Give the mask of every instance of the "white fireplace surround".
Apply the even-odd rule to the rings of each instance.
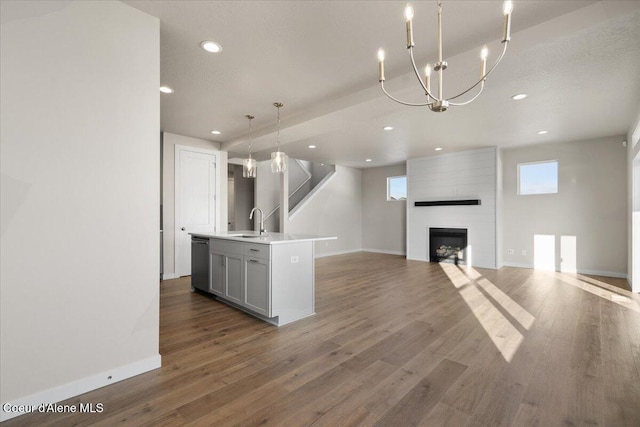
[[[408,185],[407,206],[407,259],[429,261],[429,228],[466,228],[468,249],[467,258],[468,265],[484,268],[497,268],[497,218],[498,150],[494,147],[483,149],[453,153],[409,160],[407,164],[407,181]],[[483,201],[481,205],[459,206],[414,206],[415,201],[456,199],[461,195],[470,195]]]

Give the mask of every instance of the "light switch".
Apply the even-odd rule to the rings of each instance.
[[[299,261],[299,256],[291,256],[291,263],[298,263]]]

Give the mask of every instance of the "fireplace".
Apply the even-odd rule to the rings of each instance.
[[[432,262],[445,262],[457,264],[466,264],[467,254],[467,229],[457,228],[429,228],[429,260]]]

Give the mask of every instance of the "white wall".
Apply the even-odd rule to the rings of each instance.
[[[163,146],[162,197],[163,219],[163,278],[168,279],[175,278],[175,194],[175,146],[179,145],[206,149],[216,151],[220,150],[220,145],[215,142],[164,132],[162,136]],[[227,172],[227,152],[219,152],[220,158],[216,169],[218,182],[223,183],[220,187],[222,194],[217,196],[219,206],[217,218],[219,218],[217,228],[226,231],[227,219],[227,183],[228,179]]]
[[[496,268],[496,226],[497,148],[488,148],[470,151],[441,154],[429,157],[407,160],[408,195],[407,200],[407,259],[428,261],[428,231],[429,227],[468,228],[468,243],[472,252],[472,265],[487,268]],[[433,200],[459,197],[481,198],[481,206],[456,206],[414,207],[414,201]]]
[[[316,242],[316,256],[321,256],[360,251],[362,247],[362,183],[362,172],[358,169],[336,166],[336,172],[329,180],[324,188],[318,191],[296,215],[288,224],[287,233],[296,234],[309,234],[329,236],[338,236],[337,240]]]
[[[640,139],[640,111],[636,120],[629,130],[626,139],[628,143],[627,149],[628,189],[628,261],[627,265],[628,271],[628,279],[634,292],[640,292]]]
[[[280,182],[280,174],[275,174],[271,172],[270,160],[269,161],[257,162],[257,176],[255,179],[255,206],[260,208],[266,217],[275,208],[279,206]],[[264,221],[266,230],[273,232],[279,232],[279,209]],[[254,217],[254,225],[253,230],[258,230],[259,226],[259,216],[257,213]]]
[[[626,151],[622,145],[623,137],[612,137],[593,140],[528,146],[503,150],[504,200],[504,227],[503,250],[514,249],[514,255],[504,254],[505,265],[532,267],[534,263],[534,235],[554,235],[555,247],[548,250],[555,253],[556,269],[561,269],[561,252],[570,248],[561,246],[561,236],[576,236],[576,268],[579,272],[626,277],[627,265],[627,202]],[[517,163],[559,160],[559,194],[517,196]],[[522,250],[526,251],[526,255],[522,255]],[[565,266],[568,259],[565,255]]]
[[[1,273],[0,391],[2,403],[37,403],[58,401],[159,366],[159,159],[159,20],[119,2],[1,2],[0,71],[1,144]],[[3,419],[17,415],[1,412]]]
[[[497,160],[496,169],[497,176],[496,183],[496,265],[499,270],[504,264],[504,249],[503,245],[504,237],[504,178],[503,173],[502,150],[498,148],[496,159]]]
[[[406,164],[373,168],[367,168],[362,171],[362,244],[365,251],[370,251],[405,255],[406,251],[406,201],[387,201],[387,177],[406,175]]]

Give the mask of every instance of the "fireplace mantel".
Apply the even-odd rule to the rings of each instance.
[[[481,199],[476,199],[470,198],[468,199],[461,199],[439,200],[417,201],[413,205],[417,207],[440,206],[456,206],[477,205],[481,205]]]

